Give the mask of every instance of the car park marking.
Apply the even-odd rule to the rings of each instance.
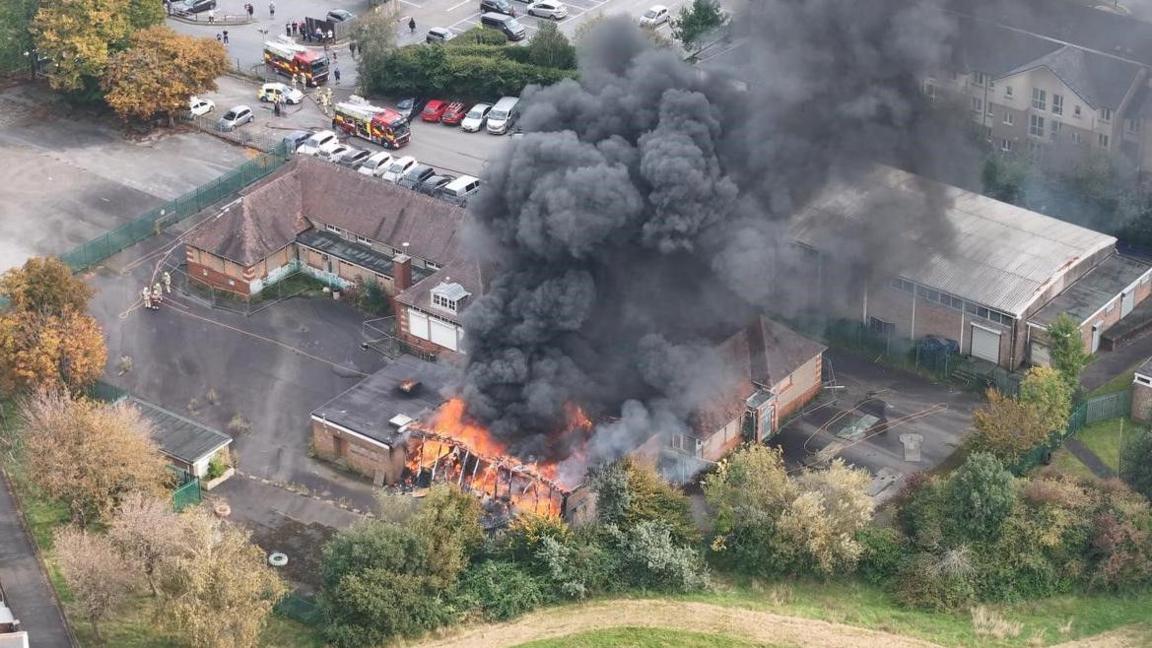
[[[462,1],[448,8],[445,12],[452,12],[471,3],[475,3],[475,0],[462,0]]]
[[[398,0],[402,3],[413,7],[419,8],[423,8],[423,5],[415,3],[408,0]]]

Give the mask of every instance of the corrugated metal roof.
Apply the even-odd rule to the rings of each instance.
[[[930,250],[928,260],[919,267],[902,269],[898,274],[909,280],[1020,317],[1051,283],[1072,267],[1102,250],[1114,246],[1116,238],[954,187],[942,185],[891,167],[879,166],[873,172],[865,174],[852,184],[834,183],[793,221],[793,235],[796,240],[818,249],[830,249],[837,244],[837,220],[845,218],[854,220],[884,218],[884,213],[866,213],[869,206],[900,201],[902,193],[911,205],[925,203],[918,195],[929,185],[942,189],[950,201],[945,217],[953,232],[952,240]]]

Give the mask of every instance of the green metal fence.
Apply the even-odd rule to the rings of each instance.
[[[60,258],[75,272],[86,270],[115,254],[152,236],[215,203],[234,197],[246,186],[270,174],[284,164],[289,158],[286,145],[281,143],[270,151],[246,163],[215,180],[146,213],[134,220],[62,254]]]
[[[1126,391],[1092,398],[1080,403],[1072,410],[1065,428],[1051,434],[1046,441],[1020,458],[1012,469],[1015,474],[1022,475],[1039,465],[1048,463],[1053,452],[1060,448],[1067,439],[1079,433],[1084,427],[1098,422],[1127,416],[1130,411],[1131,393]]]
[[[318,625],[321,620],[321,613],[319,607],[313,598],[302,595],[296,592],[292,592],[279,601],[275,607],[275,611],[282,616],[292,619],[306,625],[313,626]]]
[[[202,501],[200,480],[194,476],[185,472],[183,477],[184,483],[176,488],[172,494],[172,500],[174,511],[179,512],[190,506],[197,505]]]

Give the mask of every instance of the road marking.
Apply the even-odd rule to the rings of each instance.
[[[399,0],[401,3],[418,8],[423,8],[423,5],[412,2],[408,0]]]
[[[475,0],[462,0],[464,1],[458,3],[458,4],[454,5],[446,10],[446,14],[455,11],[455,10],[473,2]]]

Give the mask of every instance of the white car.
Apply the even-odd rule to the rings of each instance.
[[[666,6],[660,5],[652,5],[643,15],[640,20],[640,26],[654,28],[669,22],[671,17],[669,10]]]
[[[528,15],[533,16],[547,18],[558,21],[568,16],[568,9],[563,3],[556,0],[538,0],[528,5],[527,11]]]
[[[401,178],[413,167],[417,164],[417,160],[411,156],[405,156],[394,159],[380,176],[385,181],[395,183]]]
[[[353,153],[356,149],[344,144],[337,144],[337,145],[325,151],[321,151],[318,155],[319,158],[332,162],[338,162],[341,157]]]
[[[215,108],[215,104],[212,100],[200,98],[196,96],[192,96],[189,100],[189,107],[190,113],[194,116],[201,116],[213,111]]]
[[[488,114],[492,108],[491,104],[479,103],[472,107],[460,123],[460,130],[467,132],[477,132],[483,128]]]
[[[271,102],[279,99],[289,104],[298,104],[302,102],[304,98],[304,93],[297,88],[292,87],[280,82],[264,83],[258,93],[259,100],[263,102]]]
[[[367,158],[361,166],[356,170],[361,174],[378,177],[383,174],[391,163],[393,159],[392,155],[385,151],[381,151],[374,154]]]
[[[317,132],[310,137],[297,147],[296,152],[303,155],[316,156],[322,153],[327,153],[340,144],[336,134],[332,131],[328,130],[323,130]]]

